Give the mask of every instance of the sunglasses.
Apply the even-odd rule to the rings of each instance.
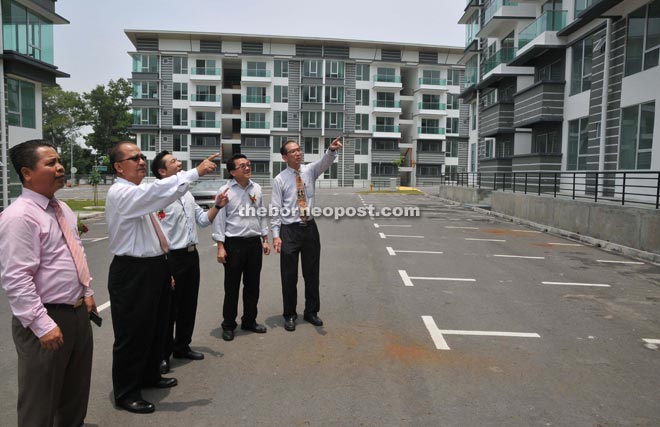
[[[129,160],[131,160],[137,163],[139,163],[140,160],[142,160],[146,162],[147,158],[144,154],[137,154],[137,155],[130,157],[126,158],[122,160],[117,161],[118,163],[123,162]]]

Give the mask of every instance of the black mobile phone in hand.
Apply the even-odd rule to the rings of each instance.
[[[91,311],[89,314],[89,319],[99,327],[101,327],[103,319],[100,317],[96,311]]]

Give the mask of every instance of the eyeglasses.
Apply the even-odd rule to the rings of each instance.
[[[288,150],[287,153],[288,154],[292,154],[301,152],[301,149],[299,148],[295,148],[297,149]]]
[[[137,154],[137,155],[130,157],[126,158],[122,160],[116,161],[119,162],[123,162],[129,160],[131,160],[137,163],[139,163],[140,160],[142,160],[146,162],[147,158],[144,154]]]
[[[251,162],[245,162],[247,163],[242,163],[236,166],[237,169],[246,170],[251,168]]]

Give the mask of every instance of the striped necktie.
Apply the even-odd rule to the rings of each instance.
[[[57,221],[59,225],[71,254],[75,265],[80,283],[87,287],[90,285],[91,278],[88,266],[82,246],[67,223],[61,207],[56,199],[51,199],[49,205],[54,209]]]
[[[155,213],[150,213],[149,217],[156,233],[158,238],[161,249],[167,254],[169,250],[169,246],[166,238],[155,216]]]

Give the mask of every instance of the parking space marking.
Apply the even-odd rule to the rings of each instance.
[[[445,226],[445,228],[450,229],[464,229],[479,230],[479,228],[477,227],[470,227],[452,226]]]
[[[424,236],[420,236],[402,235],[387,235],[381,232],[379,234],[382,239],[386,239],[388,237],[395,237],[412,238],[424,238]]]
[[[585,286],[590,287],[612,287],[608,284],[584,283],[572,282],[549,282],[543,281],[542,284],[549,285],[570,286]]]
[[[431,251],[424,251],[404,250],[396,250],[396,251],[391,247],[386,247],[386,249],[391,256],[396,256],[396,252],[403,253],[409,253],[430,254],[443,254],[443,252]]]
[[[110,301],[109,301],[105,303],[100,305],[101,306],[97,306],[97,312],[99,312],[99,313],[109,307],[110,307]]]
[[[536,333],[512,332],[490,331],[462,330],[442,330],[438,328],[432,316],[422,316],[422,319],[430,334],[437,350],[451,350],[444,337],[446,335],[457,335],[480,336],[512,337],[533,338],[540,338],[540,335]]]
[[[513,258],[532,259],[545,259],[545,257],[541,256],[527,256],[511,255],[499,254],[495,254],[492,256],[497,257]]]
[[[548,245],[559,246],[583,246],[582,244],[570,243],[559,243],[549,242]]]
[[[399,273],[403,281],[405,286],[412,287],[414,286],[412,280],[424,280],[445,281],[468,282],[476,282],[476,280],[471,278],[460,278],[438,277],[421,277],[409,276],[406,270],[398,270]]]
[[[497,242],[506,242],[506,240],[498,239],[489,239],[471,238],[465,238],[465,240],[470,241],[478,241]]]
[[[660,344],[660,339],[643,339],[643,341],[649,344]]]
[[[412,225],[396,224],[381,224],[375,223],[373,224],[375,228],[386,227],[402,227],[407,228],[412,227]]]
[[[628,264],[639,265],[643,265],[646,263],[642,262],[629,261],[609,260],[597,260],[597,262],[606,263]]]
[[[464,219],[456,218],[430,218],[430,220],[437,221],[460,221]],[[469,221],[471,220],[466,220]]]

